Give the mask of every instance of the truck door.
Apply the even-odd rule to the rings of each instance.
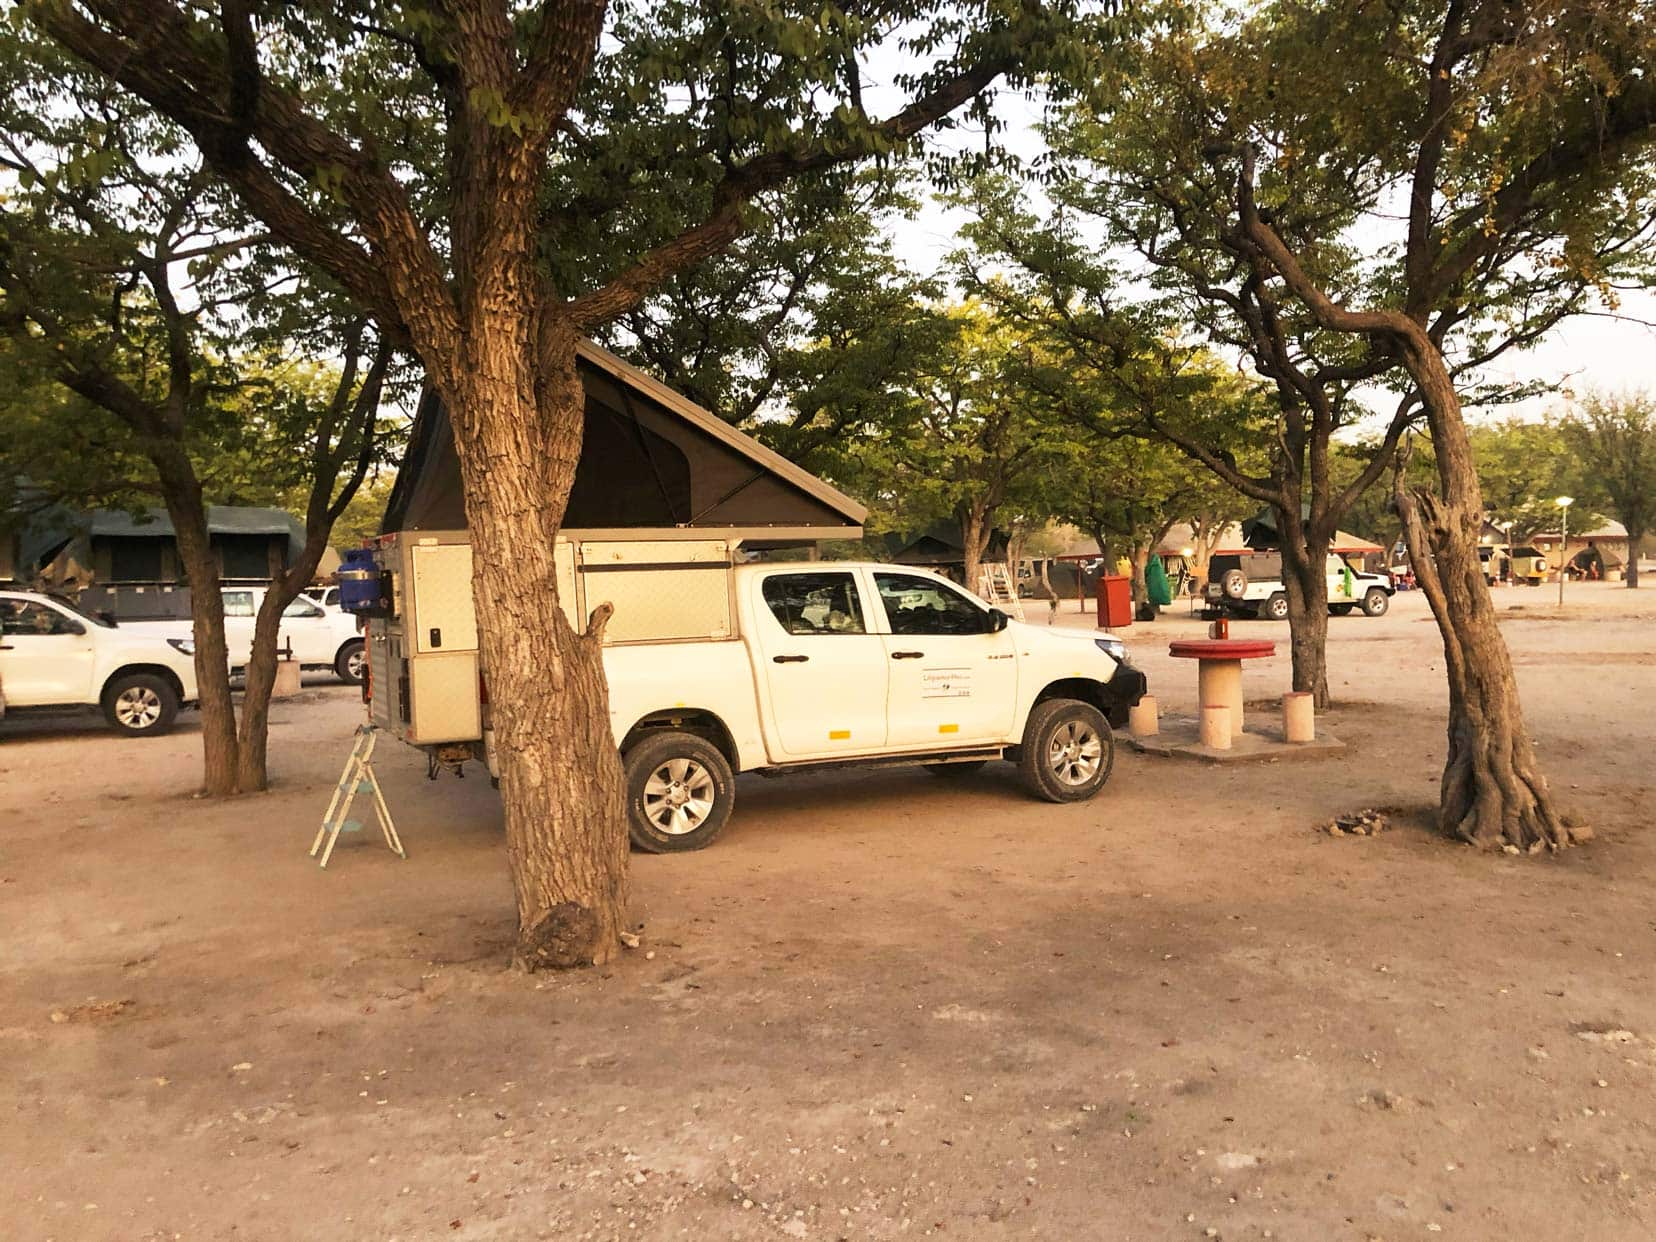
[[[0,684],[8,702],[18,707],[84,703],[92,700],[93,642],[83,623],[43,603],[28,600],[0,599]]]
[[[888,631],[884,639],[891,674],[888,717],[888,745],[895,747],[943,746],[1007,741],[1016,714],[1017,664],[1014,633],[1008,628],[994,634],[986,629],[990,609],[937,578],[876,570],[872,574]]]
[[[766,738],[790,759],[876,751],[886,743],[888,662],[882,638],[874,633],[855,573],[847,570],[772,573],[753,579],[756,655],[768,700]]]

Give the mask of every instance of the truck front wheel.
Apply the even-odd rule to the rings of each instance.
[[[180,706],[180,698],[170,683],[161,676],[145,673],[134,673],[115,678],[107,686],[102,697],[102,709],[109,724],[122,733],[133,736],[153,736],[167,732],[172,726]]]
[[[653,854],[701,849],[712,843],[726,824],[734,804],[734,776],[724,755],[711,743],[697,734],[674,730],[649,733],[623,756],[628,802],[629,839],[639,849]]]
[[[1024,783],[1035,796],[1050,802],[1076,802],[1091,798],[1108,780],[1114,761],[1113,736],[1107,720],[1096,708],[1079,700],[1051,699],[1037,704],[1031,711],[1020,748],[1019,767]]]

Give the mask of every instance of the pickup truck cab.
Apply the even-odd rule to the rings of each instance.
[[[80,610],[70,601],[55,595],[0,590],[0,714],[100,709],[113,729],[132,736],[158,735],[170,729],[180,708],[198,699],[192,644],[187,636],[168,639],[142,635]]]
[[[771,774],[843,764],[917,764],[944,778],[981,769],[990,759],[1012,759],[1033,794],[1056,803],[1088,799],[1105,784],[1113,764],[1112,725],[1119,727],[1146,689],[1145,676],[1131,666],[1119,638],[1017,623],[941,576],[916,568],[881,564],[792,562],[735,566],[730,575],[739,637],[693,643],[617,644],[604,650],[613,724],[626,771],[631,840],[640,848],[655,853],[703,848],[718,835],[734,807],[734,772]]]
[[[330,669],[343,681],[358,685],[363,679],[365,646],[356,617],[301,594],[284,608],[277,649],[290,649],[303,668]],[[232,671],[243,669],[250,662],[256,619],[268,590],[261,586],[232,586],[223,588],[225,634]],[[190,619],[121,622],[124,630],[164,637],[189,638],[193,632]]]

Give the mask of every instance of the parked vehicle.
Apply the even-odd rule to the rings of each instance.
[[[336,586],[319,586],[306,589],[301,595],[325,607],[337,607],[340,603],[340,588]]]
[[[631,840],[655,853],[699,849],[715,840],[733,810],[737,771],[777,774],[832,765],[913,763],[948,778],[979,770],[992,759],[1012,759],[1034,795],[1057,803],[1089,799],[1106,783],[1113,763],[1113,732],[1147,688],[1118,639],[1018,623],[934,572],[902,566],[859,563],[731,564],[735,541],[688,539],[672,542],[558,542],[556,550],[564,607],[573,618],[606,601],[615,605],[604,654],[614,735],[625,761]],[[464,535],[421,532],[384,536],[378,553],[383,590],[370,627],[372,720],[444,761],[493,757],[493,739],[471,598],[471,551]]]
[[[1217,554],[1211,558],[1204,598],[1210,614],[1283,620],[1289,617],[1288,596],[1282,577],[1280,553],[1263,551],[1243,554]],[[1342,616],[1359,609],[1366,615],[1376,617],[1386,614],[1396,586],[1390,575],[1365,571],[1348,558],[1330,553],[1325,564],[1330,615]]]
[[[1535,547],[1526,545],[1510,551],[1506,545],[1482,545],[1479,549],[1480,560],[1484,567],[1486,581],[1492,584],[1504,576],[1526,585],[1538,585],[1546,579],[1550,567],[1546,556]]]
[[[66,598],[30,592],[0,591],[0,689],[6,714],[99,710],[113,729],[134,736],[156,735],[170,730],[181,707],[195,704],[198,691],[189,637],[162,638],[130,632],[101,617],[84,612]]]
[[[294,657],[304,668],[331,669],[343,681],[359,685],[365,673],[365,641],[355,617],[335,607],[329,608],[301,595],[284,609],[277,649],[291,649]],[[250,661],[257,614],[269,589],[262,586],[239,586],[223,588],[226,639],[232,671],[243,670]],[[122,630],[165,637],[190,637],[193,631],[189,619],[122,622]]]

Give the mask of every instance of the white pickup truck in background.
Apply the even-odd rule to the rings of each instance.
[[[781,773],[832,765],[915,764],[947,777],[977,770],[993,759],[1012,759],[1035,796],[1060,803],[1091,798],[1108,779],[1113,761],[1112,723],[1120,725],[1146,688],[1117,638],[1015,622],[941,576],[916,568],[868,563],[776,562],[732,565],[733,547],[721,541],[639,544],[558,541],[562,601],[573,618],[609,601],[616,607],[603,650],[613,731],[626,771],[631,839],[642,850],[662,852],[698,849],[712,842],[732,813],[735,772]],[[463,535],[386,535],[379,546],[383,604],[370,622],[371,715],[374,722],[445,762],[492,757],[492,734],[471,598],[471,553]]]
[[[342,680],[356,685],[363,680],[365,643],[355,616],[300,595],[284,609],[277,649],[290,649],[303,668],[332,670]],[[268,590],[260,585],[223,587],[226,639],[232,671],[243,669],[250,661],[256,619]],[[130,620],[119,623],[124,631],[161,637],[190,638],[193,633],[190,619],[168,620]]]
[[[197,685],[189,636],[167,638],[140,634],[83,611],[64,598],[31,592],[0,591],[0,691],[5,713],[56,713],[100,708],[111,727],[128,735],[158,735],[170,729],[180,708],[197,700]]]

